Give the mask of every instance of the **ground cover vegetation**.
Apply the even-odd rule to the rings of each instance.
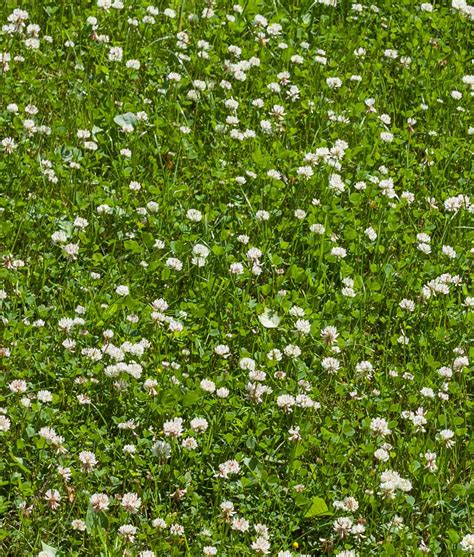
[[[474,554],[474,538],[470,523],[470,429],[469,374],[472,358],[472,179],[473,9],[463,1],[373,0],[377,4],[330,0],[169,1],[137,0],[3,0],[0,9],[0,247],[2,255],[0,298],[0,554],[7,556],[305,556],[368,557]]]

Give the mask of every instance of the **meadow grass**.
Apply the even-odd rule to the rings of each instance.
[[[339,0],[242,0],[240,4],[196,0],[3,0],[0,7],[0,249],[3,257],[0,272],[0,555],[19,557],[304,556],[374,557],[474,554],[470,508],[472,447],[469,383],[472,357],[472,181],[473,9],[463,1],[378,0],[377,5]]]

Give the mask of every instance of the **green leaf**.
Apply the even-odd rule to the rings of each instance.
[[[317,516],[321,516],[325,515],[332,514],[329,509],[326,503],[322,498],[318,497],[313,497],[311,500],[311,504],[309,508],[306,512],[304,516],[305,518],[309,518]]]
[[[387,543],[382,546],[382,551],[381,556],[386,557],[390,557],[394,555],[396,555],[396,550],[392,543]]]
[[[190,391],[183,397],[183,401],[182,402],[185,407],[191,406],[197,402],[199,400],[200,396],[200,391]]]
[[[86,513],[85,522],[87,531],[89,534],[92,530],[94,523],[95,512],[89,507]]]
[[[342,430],[344,434],[345,435],[349,437],[353,436],[355,434],[355,430],[354,429],[350,424],[346,423],[345,425],[344,423]]]
[[[262,314],[258,316],[260,323],[266,328],[277,328],[281,320],[281,318],[271,309],[267,308]]]
[[[251,436],[247,438],[246,442],[246,446],[250,449],[254,449],[256,445],[256,439],[253,437]]]
[[[46,553],[47,555],[51,557],[55,557],[56,554],[58,550],[42,541],[41,543],[42,545],[42,551]]]
[[[124,247],[128,250],[133,252],[134,253],[141,253],[141,248],[137,241],[131,240],[126,240],[124,243]]]
[[[55,152],[60,155],[64,162],[68,162],[75,159],[77,160],[81,159],[82,155],[81,151],[77,147],[71,146],[63,146],[56,149]]]
[[[121,114],[114,117],[114,122],[118,125],[122,127],[129,125],[135,126],[135,125],[138,121],[138,120],[135,114],[131,112],[126,112],[128,113]]]

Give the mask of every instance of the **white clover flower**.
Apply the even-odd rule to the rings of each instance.
[[[346,257],[347,256],[347,252],[344,248],[340,247],[335,247],[331,249],[331,255],[337,258],[338,259],[342,259]]]
[[[375,434],[384,437],[391,434],[391,430],[388,428],[388,424],[386,420],[383,418],[375,418],[371,420],[370,427],[371,431]]]
[[[231,264],[229,269],[231,273],[231,274],[238,275],[242,275],[244,272],[244,268],[242,264],[237,262]]]
[[[340,367],[340,362],[336,358],[330,357],[325,357],[321,362],[321,364],[324,370],[331,374],[336,374]]]
[[[374,457],[378,460],[382,462],[386,462],[389,460],[390,456],[389,452],[382,448],[378,448],[374,453]]]
[[[11,426],[11,421],[5,415],[1,414],[0,415],[0,432],[5,432],[9,430]]]
[[[450,259],[452,259],[456,258],[456,251],[451,246],[447,245],[443,245],[442,248],[442,253]]]
[[[123,49],[120,47],[112,47],[109,49],[108,58],[109,60],[114,62],[118,62],[122,61],[123,55]]]
[[[115,291],[119,296],[128,296],[130,292],[129,289],[129,287],[125,285],[118,285]]]
[[[298,319],[295,324],[295,328],[297,332],[303,335],[307,335],[309,334],[311,329],[311,325],[309,321],[305,319]]]
[[[334,77],[330,77],[326,79],[326,83],[328,86],[329,87],[334,89],[339,88],[342,86],[342,81],[340,78]]]
[[[325,233],[325,226],[319,223],[315,223],[310,226],[310,231],[317,234],[322,235]]]
[[[474,534],[466,534],[462,539],[460,543],[460,545],[461,549],[469,554],[474,554]]]
[[[394,137],[394,136],[392,133],[388,132],[381,132],[380,135],[381,140],[384,142],[389,143],[393,141]]]
[[[165,265],[169,268],[176,271],[181,271],[183,267],[183,263],[177,258],[171,257],[166,260]]]
[[[394,49],[386,49],[383,54],[384,54],[384,56],[390,59],[396,59],[398,56],[398,51]]]
[[[370,241],[375,241],[377,238],[377,234],[375,230],[371,227],[370,227],[366,229],[365,229],[364,233]]]
[[[201,388],[205,391],[208,392],[213,393],[216,389],[215,383],[212,381],[207,379],[203,379],[200,383]]]
[[[270,217],[270,213],[268,211],[264,210],[260,210],[258,211],[257,211],[255,216],[257,221],[268,221]]]

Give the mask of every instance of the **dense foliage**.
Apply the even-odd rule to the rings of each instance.
[[[474,89],[472,28],[473,10],[464,1],[421,3],[410,0],[381,0],[375,5],[332,0],[245,0],[233,6],[229,2],[126,0],[3,0],[0,9],[0,150],[1,210],[0,473],[0,554],[8,556],[243,556],[251,555],[367,557],[474,554],[474,537],[470,529],[470,404],[468,399],[474,298],[469,291],[472,260],[472,124],[470,106]]]

